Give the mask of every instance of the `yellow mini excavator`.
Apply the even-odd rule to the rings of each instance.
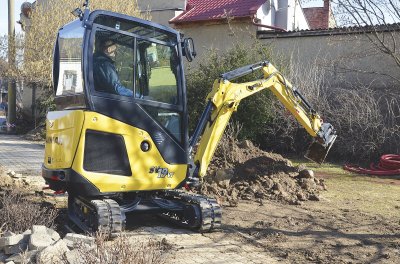
[[[336,133],[331,124],[323,122],[317,113],[294,86],[269,62],[265,61],[243,67],[221,75],[215,82],[207,98],[207,105],[192,136],[188,136],[188,116],[183,57],[191,61],[195,55],[192,38],[183,38],[180,33],[171,28],[133,17],[107,11],[97,10],[92,12],[86,7],[83,11],[78,9],[73,12],[79,17],[59,30],[54,50],[53,81],[57,110],[47,113],[45,154],[42,174],[51,189],[57,192],[68,192],[68,216],[75,226],[86,232],[102,231],[111,234],[121,232],[125,223],[127,213],[152,213],[160,215],[180,225],[203,232],[211,231],[221,225],[221,209],[215,199],[185,191],[185,187],[199,185],[199,179],[205,175],[212,156],[230,118],[242,99],[269,88],[282,103],[314,139],[306,156],[318,163],[322,162],[336,138]],[[259,71],[262,78],[249,82],[236,84],[231,80]]]

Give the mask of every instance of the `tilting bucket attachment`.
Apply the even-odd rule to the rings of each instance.
[[[327,123],[324,123],[321,127],[319,133],[318,131],[318,136],[309,147],[304,157],[319,164],[323,163],[330,149],[335,141],[337,137],[336,132],[333,128],[331,124]]]
[[[321,144],[318,140],[314,140],[312,144],[309,147],[304,157],[321,165],[324,161],[337,136],[335,135],[334,135],[332,140],[326,147]]]

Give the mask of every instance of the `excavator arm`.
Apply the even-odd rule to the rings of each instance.
[[[246,66],[221,75],[221,78],[215,80],[212,91],[207,96],[207,105],[203,113],[192,137],[190,143],[190,152],[200,139],[194,159],[194,163],[196,167],[196,176],[204,177],[206,171],[218,144],[231,117],[232,113],[236,111],[241,100],[269,88],[273,93],[285,107],[296,119],[301,124],[314,140],[307,152],[306,157],[318,163],[322,163],[336,138],[336,133],[331,124],[323,122],[318,114],[298,91],[271,63],[266,61]],[[232,80],[249,74],[257,71],[262,71],[263,77],[254,81],[243,83],[237,83],[231,82]]]

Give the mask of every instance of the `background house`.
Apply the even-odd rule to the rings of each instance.
[[[233,44],[238,42],[249,45],[255,40],[257,31],[260,30],[286,31],[291,30],[305,30],[310,28],[298,0],[273,0],[269,1],[263,0],[223,0],[219,1],[209,0],[188,0],[184,11],[169,21],[172,26],[185,34],[185,36],[194,38],[198,55],[201,58],[205,51],[212,48],[223,51],[233,46]]]
[[[323,6],[321,7],[317,7],[303,8],[303,11],[305,15],[309,25],[309,29],[323,29],[334,28],[337,26],[336,23],[331,7],[330,0],[323,0]]]

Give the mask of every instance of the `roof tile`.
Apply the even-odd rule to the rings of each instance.
[[[199,21],[203,21],[218,20],[226,18],[226,14],[232,17],[249,17],[256,13],[259,7],[267,1],[265,0],[188,0],[187,8],[182,14],[175,18],[170,21],[172,23],[190,22]]]

